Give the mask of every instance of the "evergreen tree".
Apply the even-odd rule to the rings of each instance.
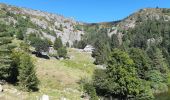
[[[66,58],[67,54],[67,50],[66,47],[62,47],[58,49],[57,52],[59,57],[61,57]]]
[[[162,51],[161,50],[157,48],[154,55],[152,56],[154,57],[153,60],[153,69],[155,70],[159,70],[161,73],[166,74],[168,71],[168,67],[166,63],[165,64],[165,59],[162,54]]]
[[[129,54],[132,60],[134,61],[136,69],[137,69],[138,76],[142,79],[146,79],[146,74],[150,69],[151,71],[151,60],[148,56],[143,50],[137,48],[134,48],[130,49],[130,50]]]
[[[119,47],[119,43],[118,36],[115,34],[114,33],[111,37],[111,48],[118,48]]]
[[[105,43],[105,42],[101,40],[97,40],[95,43],[95,49],[92,53],[92,57],[96,58],[95,59],[95,62],[94,63],[98,65],[100,65],[101,63],[101,65],[106,63],[106,62],[108,59],[110,52],[110,47],[108,42]]]
[[[107,89],[110,94],[115,95],[116,95],[121,99],[125,100],[131,97],[134,97],[139,94],[141,85],[140,80],[137,76],[137,72],[135,68],[133,60],[131,59],[130,58],[128,54],[124,52],[119,50],[120,49],[114,49],[111,54],[110,60],[108,60],[108,66],[106,70],[107,75],[108,73],[107,84]]]
[[[96,90],[95,90],[94,86],[88,83],[87,82],[84,86],[84,90],[89,94],[90,98],[89,100],[98,100],[98,98],[96,94]]]
[[[150,88],[149,84],[146,84],[147,82],[140,79],[137,74],[137,69],[136,71],[135,65],[133,61],[129,56],[128,54],[118,49],[114,49],[111,53],[111,56],[109,60],[108,61],[108,66],[106,69],[102,70],[96,70],[94,74],[93,83],[96,89],[97,94],[102,96],[106,96],[112,98],[117,98],[120,100],[127,100],[131,99],[138,100],[152,100],[153,98],[153,94]]]
[[[25,34],[22,29],[19,29],[17,33],[16,32],[16,37],[21,40],[25,39],[24,38],[24,34]]]
[[[54,49],[57,50],[62,47],[63,47],[63,46],[62,42],[61,37],[58,37],[57,39],[57,36],[54,42]]]
[[[44,52],[48,52],[49,48],[50,45],[48,40],[46,39],[42,39],[37,37],[33,37],[29,40],[31,41],[31,45],[36,48],[34,49],[39,53]]]
[[[39,81],[36,75],[35,68],[35,67],[31,58],[28,54],[24,53],[25,54],[22,54],[20,58],[19,71],[19,77],[18,75],[19,85],[25,90],[30,91],[34,91],[38,90],[38,85]]]
[[[0,79],[6,79],[6,80],[11,81],[9,80],[8,79],[10,78],[12,69],[13,69],[13,66],[11,66],[12,61],[11,56],[12,49],[15,47],[11,44],[13,42],[11,41],[12,39],[8,33],[6,29],[7,26],[1,24],[0,27],[1,27],[0,30]]]

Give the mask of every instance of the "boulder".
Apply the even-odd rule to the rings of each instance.
[[[68,100],[64,97],[63,97],[59,100]]]
[[[49,100],[49,96],[47,95],[43,95],[40,100]]]
[[[3,92],[3,88],[1,84],[0,87],[0,92]]]

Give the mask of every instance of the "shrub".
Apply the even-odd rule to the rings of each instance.
[[[67,51],[65,47],[62,47],[58,49],[57,52],[59,57],[67,58],[66,57],[67,55]]]

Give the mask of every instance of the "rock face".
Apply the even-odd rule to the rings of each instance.
[[[35,29],[28,27],[27,34],[35,32],[41,34],[41,36],[42,36],[49,39],[53,42],[55,40],[55,36],[59,37],[60,36],[64,44],[68,42],[71,46],[75,40],[81,40],[81,36],[85,33],[84,32],[83,30],[79,30],[75,28],[75,27],[79,25],[83,25],[83,23],[78,22],[74,20],[71,18],[66,18],[60,15],[44,12],[36,10],[28,9],[24,8],[20,8],[4,4],[0,4],[0,10],[2,10],[6,12],[13,13],[11,14],[22,16],[20,17],[25,18],[29,17],[30,21],[38,27],[38,28]],[[8,24],[12,22],[15,24],[17,23],[17,19],[15,19],[15,17],[8,16],[6,19],[0,19],[0,20],[4,21]],[[50,32],[53,32],[53,35],[50,34]],[[44,30],[48,30],[49,31],[44,31]],[[6,21],[7,20],[9,21]]]

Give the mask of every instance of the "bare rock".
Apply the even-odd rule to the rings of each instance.
[[[42,100],[49,100],[49,96],[48,95],[44,95],[39,99]]]
[[[59,100],[68,100],[64,97],[63,97]]]
[[[3,92],[3,88],[1,84],[0,87],[0,92]]]

